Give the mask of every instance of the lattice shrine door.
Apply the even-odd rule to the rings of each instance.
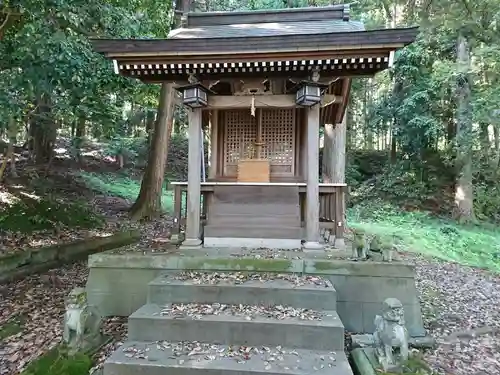
[[[270,161],[270,167],[271,177],[293,177],[295,172],[295,152],[296,120],[295,109],[284,109],[266,108],[257,110],[255,117],[251,116],[250,109],[223,110],[221,118],[224,134],[224,166],[223,170],[226,177],[235,177],[237,173],[237,167],[239,159],[246,159],[256,156],[261,159],[266,159]],[[259,155],[251,155],[251,150],[255,150],[256,143],[261,143]]]

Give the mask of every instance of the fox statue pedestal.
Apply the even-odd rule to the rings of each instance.
[[[374,320],[375,328],[373,335],[366,335],[365,342],[369,347],[354,349],[352,353],[353,360],[361,375],[373,375],[381,371],[386,372],[401,372],[402,365],[409,360],[409,337],[404,320],[404,311],[402,303],[397,298],[387,298],[383,303],[383,310],[382,315],[377,315]]]

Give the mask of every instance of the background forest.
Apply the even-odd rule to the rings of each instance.
[[[169,86],[148,85],[113,74],[112,63],[92,51],[88,38],[164,38],[176,22],[174,4],[157,0],[97,0],[92,2],[77,0],[2,0],[0,6],[0,146],[5,156],[0,167],[0,178],[12,187],[18,177],[28,177],[37,186],[50,180],[50,176],[62,166],[71,170],[71,177],[99,191],[134,201],[139,191],[139,182],[144,174],[141,194],[132,208],[134,218],[151,218],[171,203],[163,188],[164,179],[185,179],[187,167],[186,117],[183,109],[174,103]],[[424,220],[417,213],[426,211],[439,218],[448,217],[463,223],[496,223],[500,221],[500,31],[500,7],[496,0],[403,0],[361,0],[352,5],[351,18],[363,20],[367,28],[376,28],[419,25],[421,32],[416,43],[397,53],[394,68],[375,77],[354,79],[347,115],[347,158],[346,179],[351,189],[348,203],[353,226],[359,217],[388,218],[395,208],[414,213],[411,220]],[[196,12],[329,5],[324,1],[274,0],[195,0],[188,6]],[[107,162],[106,167],[87,164],[98,157]],[[3,217],[12,216],[12,209],[4,209]],[[178,10],[187,5],[177,4]]]

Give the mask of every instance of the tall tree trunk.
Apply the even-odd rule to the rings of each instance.
[[[152,136],[154,131],[155,118],[156,114],[154,111],[147,109],[145,118],[146,120],[146,125],[147,141],[148,145],[151,145]]]
[[[334,132],[335,124],[324,124],[324,137],[322,157],[322,165],[321,170],[323,183],[332,183],[332,171],[334,154],[333,153]]]
[[[458,179],[456,184],[455,199],[456,207],[455,212],[455,216],[461,223],[474,222],[475,218],[473,206],[473,184],[472,180],[473,176],[472,165],[472,113],[471,102],[470,71],[470,54],[468,41],[462,33],[459,33],[457,48],[457,66],[458,70],[457,87],[457,146],[456,165],[458,173]]]
[[[451,144],[455,139],[456,135],[456,130],[457,132],[456,126],[455,119],[452,118],[454,117],[450,117],[450,118],[447,125],[447,131],[446,138],[447,144]]]
[[[324,183],[345,183],[345,177],[346,153],[347,131],[346,121],[347,115],[347,108],[342,122],[334,125],[332,124],[325,124],[324,133],[324,143],[322,163],[322,179]]]
[[[85,131],[86,119],[84,115],[80,115],[80,116],[77,121],[75,132],[74,142],[76,154],[76,159],[77,157],[78,162],[82,162],[81,153],[81,149],[84,141],[85,135]]]
[[[395,164],[397,160],[397,133],[400,126],[396,113],[396,109],[397,105],[394,105],[391,121],[390,130],[390,150],[389,159],[391,164]],[[395,75],[392,81],[393,86],[392,93],[392,103],[400,103],[400,98],[402,94],[402,84]]]
[[[131,208],[130,214],[133,219],[150,219],[161,213],[161,198],[168,153],[168,149],[170,138],[172,131],[173,119],[175,108],[175,92],[173,84],[162,83],[158,108],[154,130],[152,138],[148,160],[139,195]],[[179,0],[176,4],[174,19],[174,27],[180,27],[182,23],[182,19],[181,15],[187,14],[190,10],[191,0]]]
[[[494,146],[495,154],[493,158],[492,159],[492,168],[496,169],[500,167],[500,125],[498,124],[494,124],[493,126],[494,140]]]
[[[5,171],[10,158],[10,171],[11,177],[15,178],[18,177],[15,164],[15,158],[14,147],[16,142],[17,134],[17,125],[14,119],[10,117],[8,127],[7,133],[8,131],[9,143],[7,149],[5,153],[3,162],[0,166],[0,181],[3,181]]]
[[[354,121],[354,115],[353,106],[348,106],[346,110],[346,153],[351,150],[355,148],[354,140],[353,137],[354,132],[355,134]]]
[[[171,132],[172,120],[173,84],[162,83],[158,108],[158,115],[155,124],[154,132],[150,151],[148,161],[141,185],[140,193],[132,207],[130,213],[132,218],[137,220],[142,218],[151,219],[155,217],[161,213],[161,197],[168,151],[169,135]]]
[[[347,113],[346,111],[343,118],[341,123],[336,124],[334,129],[332,149],[333,161],[331,168],[331,183],[345,183],[346,150],[346,144],[347,128],[346,123]]]
[[[34,115],[31,119],[29,129],[30,147],[34,161],[38,164],[48,163],[52,160],[57,133],[57,127],[53,120],[50,100],[46,97],[41,97],[37,102],[37,108]]]
[[[364,131],[365,138],[364,141],[364,145],[365,149],[370,150],[372,150],[373,146],[373,136],[372,131],[370,128],[368,117],[368,104],[369,100],[368,85],[369,80],[367,77],[364,81],[364,88],[363,109]]]
[[[481,148],[481,162],[487,165],[489,161],[490,156],[491,144],[489,138],[489,132],[488,130],[489,124],[484,122],[480,122],[479,124],[479,128]]]

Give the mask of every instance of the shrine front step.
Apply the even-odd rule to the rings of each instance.
[[[283,186],[218,186],[214,188],[213,198],[210,203],[209,212],[209,217],[229,215],[245,215],[257,217],[269,215],[272,216],[283,216],[300,217],[299,195],[297,187]]]
[[[213,225],[209,224],[204,227],[204,237],[221,238],[225,237],[228,238],[240,238],[273,239],[285,239],[302,240],[302,229],[300,225],[296,226],[281,226],[283,225],[275,226],[263,225],[259,226],[255,225],[252,226],[248,225]]]
[[[258,315],[250,318],[246,316],[232,315],[203,315],[197,318],[162,314],[169,305],[162,307],[155,304],[146,304],[131,315],[128,322],[128,339],[134,341],[188,341],[209,342],[230,345],[261,346],[282,346],[292,348],[305,348],[313,350],[344,350],[344,328],[337,313],[333,311],[324,311],[321,320],[311,320],[295,318],[280,319],[267,317]]]
[[[209,212],[209,216],[240,215],[252,215],[256,217],[262,216],[290,216],[295,217],[300,215],[300,208],[299,204],[281,204],[274,202],[270,202],[265,204],[251,203],[241,203],[237,202],[229,203],[224,203],[214,202],[210,203]]]
[[[268,280],[248,280],[236,285],[237,280],[223,282],[224,273],[221,273],[221,281],[216,284],[196,284],[190,280],[181,280],[169,275],[162,275],[150,282],[148,289],[148,303],[163,305],[170,303],[203,303],[210,304],[215,303],[228,304],[261,305],[269,306],[276,305],[291,306],[320,311],[327,310],[336,311],[336,290],[330,281],[324,280],[317,284],[312,281],[304,285],[297,285],[293,281],[276,279]]]
[[[232,204],[236,203],[240,204],[261,205],[271,204],[286,205],[298,205],[299,201],[299,191],[297,186],[274,186],[256,185],[252,186],[244,185],[233,185],[231,186],[216,186],[214,189],[213,199],[215,203],[224,204]]]
[[[260,215],[243,213],[242,212],[234,214],[224,214],[216,215],[211,213],[209,217],[209,224],[217,226],[272,226],[281,227],[285,226],[298,227],[301,223],[299,213],[294,213],[287,215],[272,213],[274,214],[264,214],[260,213]]]
[[[316,351],[300,349],[290,349],[283,347],[278,350],[274,348],[268,348],[269,351],[259,348],[258,354],[253,350],[247,355],[241,353],[226,345],[214,344],[206,346],[199,353],[195,351],[185,347],[185,343],[174,343],[170,344],[128,341],[120,349],[114,352],[104,365],[104,375],[163,375],[167,374],[184,375],[308,375],[352,375],[352,371],[346,356],[343,351]],[[181,347],[182,355],[177,351]]]

